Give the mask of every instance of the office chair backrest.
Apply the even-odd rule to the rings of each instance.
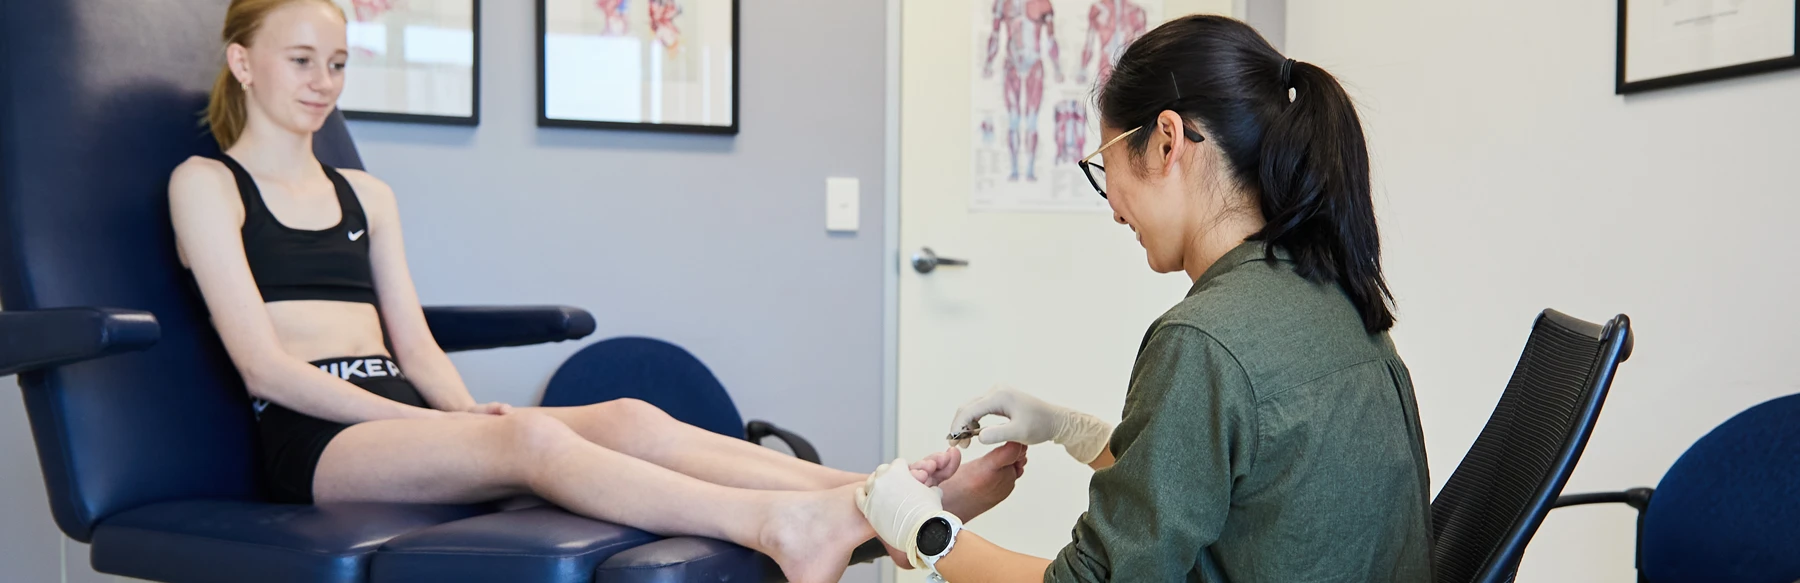
[[[1631,339],[1628,319],[1621,314],[1603,327],[1546,309],[1538,318],[1521,357],[1497,407],[1470,450],[1431,505],[1436,583],[1495,583],[1509,581],[1525,548],[1572,472],[1596,420],[1617,365],[1629,356]]]
[[[145,310],[159,318],[162,339],[150,350],[19,375],[56,522],[69,537],[85,542],[94,524],[113,513],[153,501],[188,498],[251,498],[258,497],[250,416],[244,392],[177,260],[167,208],[167,185],[171,169],[191,155],[216,155],[217,146],[200,121],[207,94],[223,60],[219,34],[228,0],[32,0],[0,3],[0,303],[11,309],[95,306]],[[340,119],[332,132],[323,132],[322,152],[339,165],[359,166]]]
[[[1800,395],[1790,395],[1765,402],[1740,413],[1711,431],[1683,453],[1658,484],[1643,515],[1640,537],[1641,573],[1651,583],[1718,583],[1787,582],[1800,580]]]
[[[717,433],[741,439],[746,437],[745,424],[729,394],[707,366],[683,348],[657,339],[626,337],[609,339],[590,345],[568,358],[552,377],[541,400],[542,406],[578,406],[622,398],[635,398],[655,405],[678,420]]]

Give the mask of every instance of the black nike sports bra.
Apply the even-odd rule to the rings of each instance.
[[[264,301],[323,300],[377,304],[369,254],[370,242],[366,215],[348,181],[336,169],[321,165],[335,188],[341,218],[337,225],[321,230],[294,229],[281,223],[266,206],[260,192],[248,171],[227,154],[219,159],[233,172],[246,211],[241,233],[248,264]]]

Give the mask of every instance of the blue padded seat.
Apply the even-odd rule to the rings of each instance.
[[[400,536],[383,545],[375,558],[369,581],[380,583],[427,581],[437,583],[503,581],[529,581],[537,583],[569,583],[590,581],[595,566],[620,552],[660,538],[644,531],[585,518],[554,507],[542,506],[473,517]]]
[[[387,540],[411,531],[488,512],[490,507],[387,504],[279,505],[229,500],[189,500],[152,504],[121,512],[104,520],[93,532],[91,561],[97,571],[156,581],[292,583],[353,582],[362,581],[372,554]]]
[[[1769,400],[1737,414],[1702,437],[1679,457],[1655,488],[1634,488],[1623,491],[1563,495],[1555,505],[1563,507],[1597,504],[1625,504],[1637,510],[1638,583],[1788,583],[1800,580],[1800,393]]]
[[[646,544],[617,554],[600,566],[594,577],[595,583],[667,583],[722,582],[764,583],[784,580],[778,566],[769,558],[736,545],[718,540],[694,537],[677,537]]]
[[[1800,580],[1800,394],[1773,399],[1743,411],[1709,432],[1683,453],[1658,484],[1643,513],[1640,544],[1643,576],[1652,583],[1715,583],[1788,582]]]

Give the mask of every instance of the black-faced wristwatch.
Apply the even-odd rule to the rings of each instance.
[[[944,581],[935,564],[952,550],[957,536],[963,528],[963,523],[955,516],[946,512],[928,519],[920,526],[915,540],[917,552],[931,572],[927,581],[939,582]]]

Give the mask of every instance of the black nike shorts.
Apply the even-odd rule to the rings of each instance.
[[[292,504],[311,504],[315,471],[325,449],[332,439],[349,426],[308,416],[267,401],[253,400],[259,430],[262,470],[265,486],[272,502]],[[420,393],[401,373],[397,364],[384,356],[320,360],[312,364],[371,393],[398,402],[419,407],[428,407]]]

